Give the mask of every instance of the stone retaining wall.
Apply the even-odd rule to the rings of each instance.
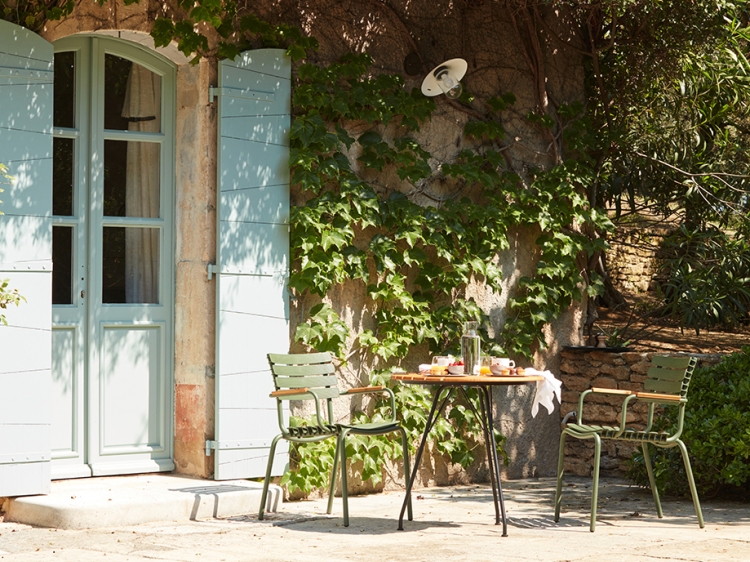
[[[599,351],[583,352],[564,350],[560,367],[560,376],[563,383],[562,394],[561,416],[576,411],[581,392],[594,387],[641,391],[653,353],[631,352],[615,353]],[[618,423],[623,397],[592,394],[587,396],[583,412],[583,422],[600,425],[613,425]],[[592,472],[594,441],[567,437],[565,449],[565,471],[579,476],[590,476]],[[626,462],[638,445],[630,443],[602,440],[601,473],[622,475],[627,467]],[[626,423],[630,426],[641,427],[646,424],[647,404],[634,402],[629,405]],[[698,355],[698,366],[718,363],[724,355],[714,354],[710,355]],[[675,353],[670,355],[678,356],[683,354]]]
[[[614,285],[620,290],[632,294],[644,293],[655,290],[656,284],[654,277],[657,273],[659,262],[659,248],[664,239],[674,228],[670,225],[663,225],[647,222],[637,226],[619,226],[610,241],[610,249],[607,253],[606,257],[608,272]]]

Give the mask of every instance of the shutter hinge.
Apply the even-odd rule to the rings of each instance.
[[[209,103],[213,102],[214,98],[222,96],[233,98],[243,99],[262,102],[274,102],[275,98],[275,92],[270,92],[260,91],[243,88],[219,87],[209,86]]]
[[[270,447],[272,442],[268,439],[250,439],[252,440],[229,441],[224,441],[206,440],[205,446],[206,456],[210,456],[212,450],[244,450]]]
[[[208,264],[207,269],[208,280],[212,280],[214,274],[219,274],[220,270],[218,266],[214,264]]]

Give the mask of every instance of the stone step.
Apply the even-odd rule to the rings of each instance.
[[[172,475],[150,474],[144,475],[86,478],[71,480],[52,481],[50,495],[11,498],[4,503],[5,520],[37,526],[65,529],[85,529],[133,525],[161,521],[183,521],[253,514],[257,514],[262,493],[262,483],[243,480],[225,481],[219,482]],[[270,485],[266,511],[274,513],[282,502],[281,487]]]

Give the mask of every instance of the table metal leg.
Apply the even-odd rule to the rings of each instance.
[[[437,417],[454,391],[452,387],[438,386],[436,390],[431,408],[420,444],[415,457],[411,476],[407,485],[404,501],[400,512],[398,530],[403,530],[403,519],[414,482],[421,463],[421,459],[428,435],[432,428]],[[437,407],[440,396],[444,388],[449,388],[449,391],[439,408]]]
[[[486,418],[491,446],[491,455],[493,459],[495,478],[497,485],[497,491],[500,502],[500,510],[502,518],[503,530],[503,537],[507,537],[507,521],[502,488],[500,477],[499,464],[497,454],[497,448],[494,436],[494,425],[492,411],[492,405],[491,388],[487,387],[480,387],[485,399]],[[490,455],[488,450],[488,460]],[[496,520],[496,524],[500,522]]]
[[[486,450],[494,503],[496,518],[496,524],[499,524],[501,517],[498,501],[498,494],[499,472],[496,468],[496,460],[491,450],[492,444],[493,428],[490,423],[487,414],[486,398],[484,388],[480,387],[478,391],[480,401],[481,415],[481,423],[484,434]]]
[[[495,471],[494,460],[490,450],[491,444],[490,431],[486,415],[485,396],[483,392],[483,387],[476,387],[478,392],[480,408],[481,413],[477,411],[466,390],[462,386],[461,391],[467,403],[479,421],[484,436],[487,455],[488,467],[492,489],[493,499],[496,515],[496,524],[500,523],[500,510],[498,502],[498,497],[496,481],[497,472]]]

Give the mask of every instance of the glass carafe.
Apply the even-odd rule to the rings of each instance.
[[[477,334],[478,322],[474,321],[470,321],[464,323],[464,333],[461,339],[461,348],[462,358],[464,365],[464,372],[468,374],[477,375],[480,373],[481,362],[480,339],[479,335]]]

